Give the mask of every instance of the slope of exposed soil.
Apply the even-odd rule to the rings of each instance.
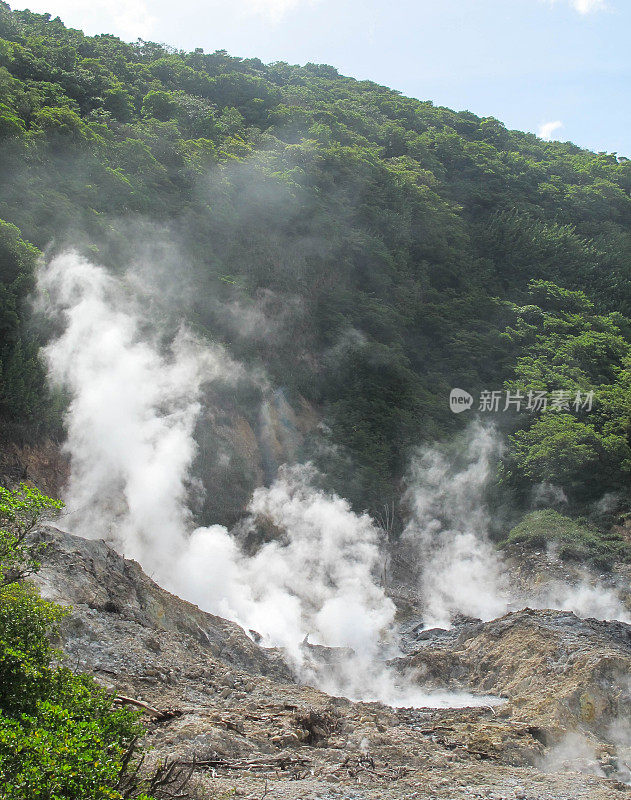
[[[147,715],[147,738],[153,760],[169,756],[199,763],[195,776],[199,798],[231,797],[312,800],[399,798],[479,798],[545,800],[631,798],[631,790],[624,784],[626,752],[609,729],[612,718],[623,722],[629,711],[625,680],[631,669],[631,627],[622,624],[582,621],[567,612],[522,611],[488,623],[465,623],[450,632],[417,633],[410,653],[396,664],[427,688],[461,688],[504,696],[507,702],[494,707],[455,710],[395,709],[376,703],[354,703],[297,683],[277,652],[260,648],[237,625],[204,612],[157,587],[135,563],[122,558],[102,542],[91,542],[48,528],[39,533],[49,546],[37,581],[44,595],[74,608],[63,627],[63,648],[68,665],[90,671],[115,694],[138,699],[155,709],[173,711],[160,721]]]

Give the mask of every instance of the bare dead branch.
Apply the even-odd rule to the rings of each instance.
[[[130,705],[139,708],[145,713],[152,717],[157,721],[164,721],[182,715],[182,711],[178,709],[169,709],[159,710],[142,701],[121,695],[114,696],[114,703],[121,705]]]

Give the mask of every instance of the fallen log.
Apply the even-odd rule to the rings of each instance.
[[[296,757],[282,757],[270,759],[227,759],[218,757],[213,759],[199,760],[195,762],[196,769],[226,770],[259,772],[278,771],[286,771],[293,768],[304,768],[310,766],[311,762],[307,759]],[[190,762],[181,762],[185,764]]]
[[[183,711],[176,709],[169,709],[159,710],[142,701],[121,695],[116,695],[113,702],[122,705],[130,705],[139,708],[142,712],[147,714],[157,721],[164,721],[181,715]]]

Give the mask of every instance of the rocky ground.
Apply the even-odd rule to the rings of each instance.
[[[151,762],[169,757],[195,763],[194,780],[198,797],[285,800],[370,800],[397,798],[493,798],[497,800],[596,800],[631,797],[628,767],[631,652],[631,626],[580,619],[569,613],[524,610],[485,624],[465,619],[450,632],[407,628],[407,653],[392,666],[424,687],[490,694],[503,699],[498,705],[459,709],[396,709],[376,703],[356,703],[298,684],[278,652],[261,648],[235,624],[205,613],[156,586],[135,563],[122,558],[102,542],[90,542],[47,527],[38,534],[48,543],[42,570],[36,579],[44,595],[73,608],[63,627],[63,656],[70,667],[90,671],[117,696],[144,703]]]

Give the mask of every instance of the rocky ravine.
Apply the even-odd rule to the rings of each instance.
[[[297,683],[277,652],[258,647],[237,625],[204,612],[159,588],[135,563],[122,558],[104,543],[84,540],[48,527],[38,534],[48,544],[43,567],[36,580],[44,596],[73,608],[63,627],[63,648],[68,666],[89,671],[113,692],[145,701],[154,708],[176,712],[157,722],[147,715],[147,740],[152,761],[169,757],[206,762],[194,775],[198,798],[267,798],[279,800],[364,800],[382,798],[482,798],[534,800],[600,800],[629,797],[626,742],[630,740],[625,722],[630,708],[631,626],[580,620],[570,613],[526,610],[485,624],[466,621],[451,631],[409,632],[409,653],[395,665],[429,688],[446,687],[501,695],[507,702],[495,707],[455,710],[395,709],[376,703],[354,703]]]

